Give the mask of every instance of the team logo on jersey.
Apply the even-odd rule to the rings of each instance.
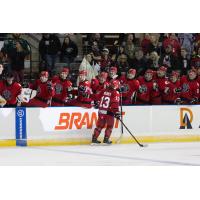
[[[63,89],[63,86],[60,84],[56,84],[55,89],[56,94],[61,94]]]
[[[186,83],[184,83],[182,87],[182,91],[184,92],[188,92],[189,90],[189,85]]]
[[[11,100],[12,95],[10,91],[8,90],[4,90],[2,94],[3,97],[7,100]]]
[[[180,108],[180,129],[192,129],[192,124],[191,126],[193,119],[193,115],[192,111],[188,108]]]
[[[142,93],[146,93],[147,92],[147,88],[146,85],[141,85],[139,89],[139,92]]]
[[[129,90],[129,85],[128,84],[124,84],[123,86],[124,88],[124,92],[128,92]]]

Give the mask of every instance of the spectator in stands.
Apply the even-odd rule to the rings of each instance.
[[[87,53],[89,54],[85,55],[83,59],[79,68],[79,71],[85,70],[87,73],[86,79],[89,81],[90,81],[98,75],[98,70],[94,67],[92,65],[92,55],[91,53]],[[77,79],[77,86],[79,82],[79,79]]]
[[[173,52],[173,48],[172,45],[168,44],[165,48],[165,53],[161,55],[159,60],[159,64],[164,66],[168,68],[168,73],[171,73],[171,71],[179,69],[178,68],[178,62],[177,58],[174,54]]]
[[[94,41],[92,45],[92,49],[91,50],[92,52],[91,53],[94,64],[99,63],[101,59],[101,51],[99,47],[97,42]]]
[[[185,49],[186,49],[187,53],[187,54],[189,57],[190,59],[193,52],[194,47],[193,40],[194,42],[194,38],[193,34],[189,33],[179,33],[178,36],[180,43],[181,47]]]
[[[159,58],[161,57],[159,57],[157,52],[156,51],[152,51],[154,52],[151,52],[148,61],[147,59],[147,64],[146,65],[147,69],[156,70],[158,69],[160,65],[159,64]]]
[[[111,64],[111,59],[109,55],[109,50],[106,48],[104,48],[102,52],[100,63],[101,71],[107,71],[108,73],[109,69],[109,68]]]
[[[181,46],[175,33],[171,33],[163,42],[163,48],[166,49],[167,47],[167,46],[171,45],[172,47],[172,52],[175,56],[179,56],[180,54]]]
[[[3,73],[4,68],[3,63],[0,63],[0,80],[4,79],[3,78],[3,77],[4,71]]]
[[[94,33],[94,34],[89,35],[88,39],[89,41],[89,46],[91,46],[91,48],[94,43],[95,42],[99,50],[100,50],[101,52],[104,47],[105,43],[103,39],[103,34],[98,33]]]
[[[58,62],[60,52],[61,48],[61,44],[59,39],[55,34],[51,34],[45,33],[47,34],[43,34],[43,36],[39,44],[39,50],[41,57],[45,62],[45,68],[42,70],[46,70],[48,71],[51,76],[53,72],[54,74],[55,68],[55,63]]]
[[[151,44],[150,35],[151,34],[147,33],[143,35],[145,36],[144,37],[141,42],[141,46],[144,54],[145,56],[148,52],[149,54],[150,44]]]
[[[22,83],[24,80],[24,64],[25,58],[30,54],[30,50],[27,41],[24,40],[20,38],[21,34],[20,34],[14,33],[16,34],[12,34],[13,39],[5,40],[4,45],[1,51],[2,51],[5,57],[9,64],[8,71],[10,71],[11,70],[14,75],[15,81]]]
[[[127,54],[128,58],[129,61],[130,59],[130,63],[134,58],[135,52],[135,46],[133,42],[134,38],[133,34],[127,34],[127,38],[124,44],[125,52]]]
[[[112,61],[112,65],[115,65],[116,64],[118,59],[121,54],[126,54],[125,51],[125,49],[123,45],[117,46],[116,42],[115,44],[114,42],[114,47],[115,51],[114,49],[114,54],[113,54],[111,59]]]
[[[150,42],[149,46],[148,53],[155,52],[157,52],[158,55],[162,54],[161,53],[161,46],[158,44],[160,44],[159,41],[159,37],[155,36],[156,35],[151,35],[150,38]]]
[[[63,63],[67,63],[67,66],[70,66],[70,62],[71,64],[77,56],[78,54],[78,48],[76,44],[74,44],[76,43],[72,41],[68,35],[64,38],[64,39],[61,49],[61,60]]]
[[[200,45],[199,48],[197,50],[197,52],[196,52],[191,60],[191,66],[194,66],[196,69],[196,67],[200,67]]]
[[[178,61],[179,63],[179,69],[178,67],[179,74],[186,75],[187,75],[187,72],[190,68],[190,59],[188,57],[188,53],[186,48],[181,48],[181,55]]]
[[[143,49],[137,49],[135,52],[135,59],[134,57],[133,61],[130,66],[132,66],[130,67],[136,69],[137,73],[137,76],[144,75],[144,73],[146,69],[146,62],[147,62],[145,58],[144,59],[144,54],[142,50]]]
[[[119,76],[123,75],[127,74],[126,73],[130,68],[128,61],[127,55],[125,54],[121,54],[118,59],[117,66],[118,70],[118,74]]]

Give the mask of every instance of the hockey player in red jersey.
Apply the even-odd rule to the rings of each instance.
[[[1,80],[0,83],[0,93],[1,99],[4,99],[4,103],[0,106],[11,107],[16,107],[18,102],[17,101],[17,97],[20,95],[22,88],[20,84],[14,81],[14,75],[12,73],[8,73],[6,76],[6,80]]]
[[[118,80],[111,80],[108,88],[101,92],[99,96],[100,101],[99,104],[98,116],[97,125],[94,131],[92,139],[92,143],[98,144],[101,143],[98,139],[99,136],[103,128],[106,126],[104,139],[103,142],[103,143],[107,144],[111,144],[112,143],[109,139],[111,135],[114,124],[114,119],[115,117],[118,118],[120,117],[119,110],[120,95],[118,89],[120,84]]]
[[[181,98],[180,100],[181,90],[181,86],[179,78],[179,73],[175,71],[172,71],[170,75],[169,81],[166,82],[163,93],[162,98],[163,104],[181,104]]]
[[[184,76],[184,74],[181,78],[181,85],[182,89],[181,94],[181,99],[182,99],[184,104],[196,104],[198,103],[199,95],[199,84],[197,80],[197,71],[194,69],[189,69],[188,72],[187,76]]]
[[[158,91],[158,87],[156,83],[153,81],[153,77],[154,71],[150,69],[148,69],[147,71],[146,69],[144,76],[139,77],[138,80],[140,85],[139,88],[137,95],[136,102],[136,104],[140,104],[147,105],[152,104],[152,95],[154,99],[155,96],[156,98],[156,94],[159,95]]]
[[[154,86],[155,89],[157,87],[157,91],[155,90],[152,93],[152,104],[156,105],[161,104],[162,104],[162,103],[164,92],[165,87],[167,83],[168,79],[166,76],[167,70],[167,68],[163,66],[161,66],[157,71],[154,81],[155,81]]]
[[[93,97],[94,101],[97,101],[98,99],[97,95],[98,97],[98,95],[102,90],[107,88],[109,84],[107,81],[108,73],[104,72],[100,72],[100,73],[97,78],[92,79],[91,82],[91,86],[93,94]]]
[[[74,90],[72,94],[77,96],[77,98],[67,102],[66,105],[74,106],[78,106],[87,108],[91,108],[92,106],[92,95],[91,82],[86,79],[87,73],[85,70],[81,70],[80,72],[79,70],[79,81],[78,90]]]
[[[117,67],[113,66],[111,67],[110,67],[108,79],[108,81],[110,81],[114,79],[114,80],[119,78],[117,72]]]
[[[35,98],[31,99],[25,106],[45,107],[51,106],[51,102],[52,98],[55,94],[55,91],[53,83],[50,81],[48,81],[49,73],[46,71],[42,71],[40,74],[40,78],[35,81],[31,86],[30,84],[30,88],[34,90],[37,90],[37,94]]]
[[[55,94],[52,99],[52,106],[64,106],[64,103],[68,100],[69,96],[69,94],[72,90],[72,85],[71,81],[67,80],[67,77],[69,73],[69,69],[67,68],[63,68],[59,76],[54,76],[52,79],[53,85],[54,83],[55,90]]]
[[[139,88],[139,81],[135,79],[136,71],[135,69],[129,69],[126,76],[122,75],[119,79],[120,83],[120,91],[122,94],[122,104],[125,105],[130,105],[135,103],[135,97],[137,92]]]

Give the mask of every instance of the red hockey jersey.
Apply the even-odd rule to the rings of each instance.
[[[3,81],[0,81],[0,95],[7,101],[6,105],[13,105],[13,106],[17,104],[17,96],[20,95],[22,88],[20,84],[16,82],[12,83],[14,84],[8,85],[7,83],[4,79]]]

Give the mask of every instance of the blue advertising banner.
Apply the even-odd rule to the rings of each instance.
[[[16,112],[15,116],[16,120],[16,145],[19,146],[27,146],[27,139],[26,122],[26,108],[24,107],[16,107]]]

